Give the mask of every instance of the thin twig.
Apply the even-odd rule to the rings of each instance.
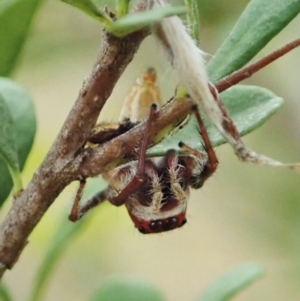
[[[140,123],[131,130],[100,146],[93,148],[86,148],[81,151],[73,162],[73,164],[76,168],[78,177],[90,177],[99,175],[106,169],[108,164],[111,169],[111,163],[115,161],[118,158],[123,158],[123,160],[130,160],[129,156],[133,154],[133,150],[137,148],[145,132],[146,121]],[[148,146],[150,147],[157,142],[157,136],[164,128],[168,127],[172,124],[177,124],[185,118],[191,111],[191,109],[194,104],[193,100],[189,98],[185,98],[183,99],[177,99],[164,105],[158,112],[158,114],[149,131],[149,141]]]
[[[224,78],[217,82],[215,86],[220,93],[224,91],[234,85],[247,78],[248,78],[261,69],[268,65],[274,61],[300,45],[300,38],[287,44],[268,55],[247,66],[236,71]]]

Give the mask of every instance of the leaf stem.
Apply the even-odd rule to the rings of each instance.
[[[13,182],[13,193],[15,197],[18,196],[18,195],[23,189],[21,175],[19,171],[20,170],[16,170],[12,169],[8,164],[8,166]]]
[[[6,164],[7,167],[11,176],[13,183],[13,194],[16,198],[23,189],[21,174],[19,168],[19,164],[17,164],[13,167],[4,155],[2,158]]]

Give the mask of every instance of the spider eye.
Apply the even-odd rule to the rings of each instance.
[[[166,230],[170,230],[176,228],[178,223],[178,221],[176,217],[173,217],[166,219],[164,223],[165,227]]]
[[[151,231],[152,230],[155,232],[161,232],[163,229],[163,225],[162,221],[158,220],[156,221],[152,221],[150,224]]]
[[[140,226],[141,227],[138,227],[139,232],[143,234],[146,234],[146,231],[144,227]]]

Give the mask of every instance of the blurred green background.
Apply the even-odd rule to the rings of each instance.
[[[201,190],[192,192],[187,214],[189,222],[181,229],[163,234],[143,236],[135,230],[124,208],[117,208],[106,203],[92,212],[81,232],[70,244],[55,271],[47,290],[44,300],[84,300],[108,278],[117,275],[131,275],[148,279],[157,285],[165,294],[168,300],[192,300],[205,287],[218,276],[232,267],[249,261],[262,263],[266,270],[265,277],[238,296],[236,300],[244,301],[257,300],[300,300],[300,185],[299,174],[283,169],[261,167],[239,162],[228,145],[217,148],[220,164],[217,172]],[[28,183],[47,152],[74,102],[84,79],[89,74],[101,43],[101,28],[99,24],[74,8],[58,1],[50,0],[44,2],[35,18],[32,30],[13,78],[26,87],[34,98],[38,119],[38,133],[24,173],[24,184]],[[300,49],[296,49],[253,77],[246,82],[268,88],[286,100],[281,110],[262,127],[244,138],[245,143],[257,151],[285,162],[300,162],[300,70]],[[6,274],[4,280],[13,289],[16,300],[25,300],[45,252],[64,218],[66,223],[77,184],[71,184],[59,197],[30,237],[30,241],[14,269]],[[166,101],[172,94],[175,82],[171,80],[171,70],[167,68],[157,52],[155,42],[152,37],[148,37],[143,43],[135,58],[121,78],[100,117],[101,121],[117,119],[123,99],[143,67],[151,65],[157,69],[163,97]],[[201,48],[208,53],[207,60],[213,54],[229,32],[248,1],[221,0],[199,0],[201,23]],[[260,53],[259,58],[287,42],[299,37],[300,20],[299,16]],[[8,203],[1,214],[2,219],[10,205]]]

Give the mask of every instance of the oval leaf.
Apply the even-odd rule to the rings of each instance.
[[[250,263],[236,268],[228,272],[220,277],[209,286],[201,295],[196,301],[225,301],[229,300],[236,294],[256,280],[263,275],[263,269],[259,264]]]
[[[12,169],[18,171],[19,169],[17,150],[16,143],[16,131],[13,119],[8,106],[5,101],[2,95],[0,93],[0,154],[8,166]]]
[[[130,33],[138,30],[148,25],[158,22],[167,17],[168,17],[185,13],[187,11],[186,7],[182,6],[168,6],[161,8],[157,8],[133,14],[129,14],[123,17],[112,23],[107,28],[108,31],[114,35],[120,37],[124,36]]]
[[[35,112],[32,100],[25,89],[18,84],[6,78],[0,78],[0,92],[9,110],[13,120],[16,133],[16,144],[18,161],[21,171],[23,168],[27,157],[31,148],[36,130],[36,119]],[[12,187],[12,181],[8,170],[4,161],[0,158],[0,188],[1,186],[0,195],[0,206],[9,194]]]
[[[243,13],[240,17],[230,34],[210,61],[207,67],[208,73],[211,81],[214,82],[230,74],[234,71],[242,67],[248,62],[275,36],[294,18],[297,16],[300,11],[300,0],[252,0],[247,6]]]
[[[148,282],[139,278],[127,277],[125,278],[118,278],[112,279],[102,286],[90,300],[93,301],[147,301],[161,301],[165,300],[161,293],[151,284]]]
[[[283,102],[283,99],[277,96],[270,91],[264,88],[253,86],[247,86],[239,85],[230,88],[221,94],[221,98],[226,107],[231,118],[235,124],[241,136],[245,135],[261,125],[273,114],[277,111]],[[194,149],[203,150],[203,147],[199,135],[197,125],[193,117],[188,124],[184,128],[173,135],[165,139],[160,143],[151,148],[146,154],[150,156],[161,156],[169,149],[174,149],[180,152],[181,150],[178,146],[178,142],[182,141]],[[224,139],[216,129],[204,117],[204,122],[213,146],[217,146],[226,142]]]
[[[2,37],[2,41],[0,44],[0,76],[8,76],[11,72],[14,66],[19,55],[29,30],[31,22],[41,0],[0,0],[0,36]]]
[[[12,117],[9,109],[4,99],[0,93],[0,157],[5,165],[6,164],[12,178],[14,185],[14,191],[15,193],[19,192],[22,188],[22,186],[19,168],[18,157],[16,145],[16,131],[13,118]]]

